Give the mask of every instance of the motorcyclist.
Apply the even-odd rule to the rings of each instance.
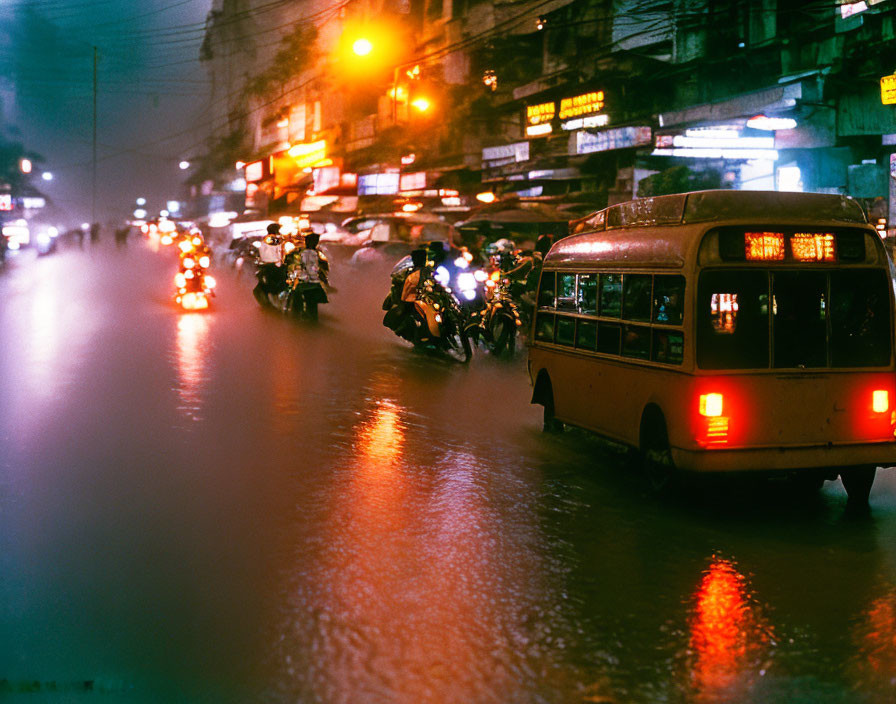
[[[258,264],[259,283],[252,292],[262,305],[270,305],[266,294],[277,294],[284,288],[286,280],[286,269],[284,265],[285,249],[278,222],[267,225],[267,234],[264,239],[256,243]]]
[[[403,269],[393,275],[389,294],[383,304],[383,308],[386,312],[382,323],[401,337],[414,341],[413,311],[418,289],[421,284],[431,277],[432,271],[428,265],[428,249],[416,249],[411,252],[412,267]]]
[[[315,320],[317,316],[317,305],[328,302],[324,284],[325,272],[328,268],[317,249],[321,237],[317,234],[309,232],[304,239],[304,246],[293,259],[294,274],[297,280],[296,289],[305,313]]]
[[[524,290],[520,296],[522,307],[528,312],[534,311],[536,304],[536,294],[545,257],[554,242],[551,235],[543,234],[537,238],[534,250],[530,256],[528,262],[523,262],[507,273],[516,276],[517,270],[524,266],[529,267],[525,275],[525,281]]]

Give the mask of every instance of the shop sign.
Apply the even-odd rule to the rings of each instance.
[[[564,98],[560,102],[559,116],[561,120],[565,120],[594,114],[599,112],[604,108],[605,102],[605,96],[604,91],[595,91],[584,94],[568,98]]]
[[[533,126],[551,122],[555,115],[556,109],[556,105],[554,101],[550,102],[527,106],[526,111],[526,126]]]
[[[313,186],[314,193],[320,194],[340,185],[340,168],[332,165],[327,167],[316,168],[312,170]]]
[[[413,172],[400,175],[400,186],[399,190],[402,192],[411,191],[422,191],[426,186],[426,172]]]
[[[880,78],[881,100],[884,105],[896,104],[896,74],[885,76]]]
[[[327,144],[325,140],[320,140],[314,142],[295,144],[286,153],[293,158],[297,167],[301,169],[312,167],[327,159]]]
[[[652,129],[648,126],[631,126],[611,129],[596,133],[581,131],[576,133],[576,154],[583,154],[649,145],[652,143]]]
[[[482,149],[482,160],[484,168],[493,168],[513,163],[517,163],[528,161],[530,157],[529,141],[516,143],[486,148]]]
[[[245,165],[245,177],[248,183],[262,180],[264,176],[264,162],[260,160]]]
[[[399,187],[400,176],[398,172],[389,172],[385,173],[367,174],[359,176],[358,183],[358,195],[392,195],[398,193]]]
[[[28,209],[40,209],[46,207],[46,200],[41,197],[24,197],[21,201],[23,208]]]
[[[0,194],[0,211],[9,211],[13,210],[12,198],[11,194]]]

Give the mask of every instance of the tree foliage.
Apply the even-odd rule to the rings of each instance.
[[[317,30],[313,25],[306,26],[300,25],[281,39],[278,50],[271,62],[261,73],[249,79],[246,86],[247,93],[251,96],[259,97],[268,96],[274,88],[281,87],[311,67],[315,57]]]

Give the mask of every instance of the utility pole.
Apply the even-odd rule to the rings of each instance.
[[[93,127],[92,150],[92,199],[91,224],[96,222],[97,179],[97,74],[98,54],[97,47],[93,46]]]

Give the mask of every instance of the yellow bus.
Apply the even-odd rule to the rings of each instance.
[[[582,427],[637,449],[650,481],[660,487],[679,471],[788,473],[814,487],[841,476],[851,502],[866,503],[877,467],[896,464],[896,380],[893,350],[894,294],[892,268],[879,236],[856,201],[838,195],[739,191],[706,191],[637,200],[609,207],[573,224],[573,235],[556,242],[544,260],[530,339],[528,364],[534,403],[544,406],[545,428],[564,423]]]

